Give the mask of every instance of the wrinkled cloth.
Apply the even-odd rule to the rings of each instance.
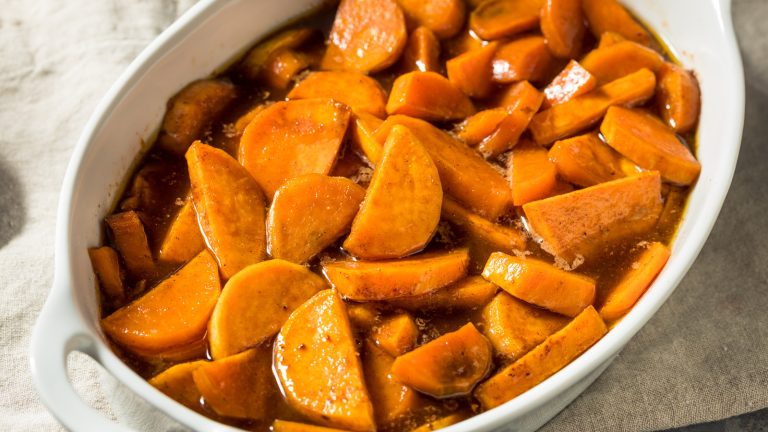
[[[52,283],[54,231],[57,200],[64,172],[80,132],[101,97],[136,55],[191,4],[194,0],[68,0],[4,0],[0,13],[0,273],[0,345],[0,430],[47,431],[63,429],[39,401],[29,373],[28,347],[31,329]],[[740,159],[731,191],[710,239],[677,291],[604,373],[583,395],[545,427],[545,431],[581,431],[657,430],[721,419],[768,407],[768,222],[768,161],[766,141],[768,134],[768,64],[768,37],[764,32],[768,16],[768,0],[734,0],[734,16],[744,55],[747,79],[747,117]],[[72,355],[68,364],[72,381],[84,400],[110,418],[127,423],[140,431],[175,430],[160,417],[146,414],[146,406],[128,393],[85,355]]]

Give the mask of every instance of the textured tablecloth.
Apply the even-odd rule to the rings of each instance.
[[[0,297],[0,430],[44,431],[61,429],[39,401],[31,381],[27,353],[31,328],[51,285],[56,204],[64,172],[77,136],[100,98],[137,53],[192,4],[194,0],[111,0],[3,0],[0,11]],[[712,235],[693,268],[664,307],[633,340],[597,382],[544,429],[548,431],[593,430],[655,430],[720,419],[768,407],[768,159],[768,27],[768,0],[734,0],[734,13],[747,71],[747,118],[741,154],[733,186]],[[122,418],[134,407],[114,402],[116,390],[100,369],[84,356],[73,356],[70,362],[71,378],[85,400],[109,416]]]

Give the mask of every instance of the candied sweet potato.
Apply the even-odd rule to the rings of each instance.
[[[440,310],[444,311],[471,310],[483,306],[488,303],[498,290],[496,286],[479,276],[469,276],[434,292],[417,296],[403,297],[387,301],[387,303],[397,308],[415,312],[419,312]]]
[[[411,350],[416,344],[419,333],[419,331],[413,318],[407,313],[398,313],[383,320],[372,329],[372,338],[377,346],[391,356],[395,357]]]
[[[605,48],[620,42],[627,40],[625,37],[617,33],[610,31],[606,31],[599,36],[599,40],[597,48]]]
[[[556,167],[550,160],[546,149],[529,141],[525,140],[513,149],[507,161],[507,171],[513,191],[513,202],[515,206],[521,206],[529,202],[552,196],[557,184],[557,172]]]
[[[582,0],[582,4],[583,10],[591,31],[595,37],[599,37],[606,32],[612,32],[620,35],[626,39],[645,45],[651,44],[652,40],[651,36],[631,15],[617,0]]]
[[[270,60],[275,54],[285,50],[294,50],[299,48],[315,36],[319,34],[318,30],[307,28],[296,28],[281,32],[258,44],[247,53],[237,67],[239,72],[248,79],[253,80],[257,80],[261,78],[264,70]]]
[[[378,117],[385,117],[386,94],[379,83],[374,79],[358,72],[342,71],[320,71],[310,73],[287,94],[287,99],[331,98],[350,107],[354,112],[366,112]]]
[[[597,79],[585,69],[576,60],[571,60],[568,64],[550,83],[544,90],[545,99],[543,103],[543,108],[547,108],[564,103],[575,97],[592,91],[597,85]]]
[[[492,67],[492,63],[498,44],[497,42],[492,42],[474,51],[469,51],[451,59],[446,62],[446,69],[449,80],[465,94],[471,97],[476,97],[481,98],[487,96],[493,88],[492,78],[493,72]]]
[[[208,362],[202,360],[190,361],[192,362],[181,363],[173,366],[156,375],[148,381],[150,384],[168,396],[187,407],[197,411],[201,411],[200,398],[202,396],[194,381],[193,376],[194,371]]]
[[[378,142],[375,136],[375,132],[384,121],[368,113],[363,112],[353,114],[353,122],[351,127],[350,138],[356,152],[365,158],[369,163],[374,165],[380,161],[382,151],[383,142]]]
[[[549,49],[555,56],[563,58],[573,58],[579,55],[586,29],[584,22],[581,0],[546,0],[541,12],[541,29]]]
[[[283,49],[270,56],[262,72],[262,80],[266,85],[279,90],[286,90],[294,78],[303,70],[310,66],[310,60],[304,55],[291,49]]]
[[[459,88],[446,78],[435,72],[425,72],[415,71],[398,76],[393,84],[386,107],[387,113],[391,115],[400,114],[432,121],[445,121],[462,119],[474,113],[475,109],[471,101]]]
[[[458,33],[464,25],[466,10],[464,0],[397,0],[405,15],[406,21],[410,27],[415,28],[421,26],[428,28],[440,39],[450,38]]]
[[[431,30],[422,26],[413,30],[410,35],[400,61],[401,68],[406,72],[417,71],[426,72],[430,71],[435,72],[439,71],[440,67],[439,56],[440,58],[440,42]]]
[[[582,187],[588,187],[625,177],[625,173],[622,169],[622,157],[610,147],[601,141],[597,133],[590,133],[555,142],[548,152],[549,158],[554,164],[559,175],[567,181]]]
[[[367,339],[364,343],[363,361],[366,383],[370,393],[370,397],[376,409],[374,413],[378,427],[388,427],[392,428],[406,420],[408,415],[420,408],[424,404],[420,396],[415,390],[394,380],[389,372],[396,357],[387,353],[371,341]]]
[[[205,248],[206,244],[199,225],[196,211],[191,197],[187,197],[171,223],[166,233],[158,252],[158,260],[170,263],[183,263],[188,261]]]
[[[599,85],[615,80],[645,68],[657,73],[664,63],[664,59],[659,53],[647,47],[632,41],[621,41],[607,47],[595,49],[581,60],[581,65],[597,79]]]
[[[507,37],[533,29],[538,25],[542,3],[540,0],[484,0],[470,13],[469,25],[472,30],[483,39],[492,40]]]
[[[679,66],[667,62],[658,72],[657,97],[657,105],[660,114],[665,123],[678,133],[683,134],[691,131],[698,121],[700,106],[700,93],[698,83],[693,74]]]
[[[152,276],[155,271],[155,264],[149,246],[148,240],[144,226],[137,212],[131,210],[111,215],[104,219],[110,229],[115,245],[123,260],[129,273],[135,277],[144,279]]]
[[[526,129],[543,102],[543,94],[526,81],[520,81],[505,92],[502,98],[507,114],[499,123],[493,133],[488,136],[480,142],[478,149],[485,157],[494,157],[515,146]]]
[[[475,147],[492,134],[496,130],[503,119],[507,117],[508,113],[507,107],[497,107],[480,111],[468,118],[458,125],[457,136],[469,146]]]
[[[124,280],[125,276],[119,261],[118,256],[114,249],[108,246],[94,248],[89,248],[88,252],[94,272],[98,278],[101,290],[110,298],[114,300],[121,301],[125,298],[125,285]]]
[[[498,83],[508,83],[525,80],[532,81],[539,81],[544,79],[554,64],[554,59],[545,42],[544,37],[532,35],[519,38],[499,45],[492,63],[493,73],[493,80]]]

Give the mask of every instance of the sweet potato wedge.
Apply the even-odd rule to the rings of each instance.
[[[400,114],[432,121],[445,121],[462,119],[474,113],[475,109],[469,98],[456,86],[446,78],[436,72],[409,72],[396,78],[389,96],[386,108],[387,113],[391,115]]]
[[[281,32],[258,44],[245,55],[238,66],[238,71],[246,78],[250,80],[258,80],[262,78],[262,74],[270,59],[275,54],[284,50],[294,50],[306,43],[319,34],[318,30],[307,28],[297,28]]]
[[[446,66],[447,73],[449,80],[465,94],[471,97],[481,98],[487,96],[493,88],[492,77],[492,62],[498,46],[498,42],[492,42],[476,50],[464,53],[447,61]]]
[[[130,275],[140,279],[144,279],[152,277],[155,271],[155,266],[144,226],[138,214],[134,211],[128,211],[120,213],[113,214],[105,218],[105,222],[109,226],[116,248],[123,260]]]
[[[431,293],[460,279],[466,275],[469,262],[468,250],[460,249],[452,252],[423,254],[399,260],[375,262],[351,261],[328,262],[323,265],[323,273],[332,286],[343,296],[352,300],[363,301],[387,300]]]
[[[505,292],[501,292],[484,308],[482,314],[484,334],[490,341],[494,348],[496,354],[507,360],[516,360],[542,342],[549,336],[568,324],[568,318],[528,304],[517,299]]]
[[[603,252],[616,242],[633,235],[641,234],[654,227],[662,209],[661,194],[661,179],[658,172],[652,171],[601,184],[569,193],[526,204],[523,208],[530,226],[543,241],[543,247],[549,252],[570,261],[581,255],[585,257]]]
[[[488,303],[498,290],[495,285],[478,276],[470,276],[431,293],[417,296],[404,297],[387,301],[387,303],[395,307],[413,312],[418,312],[440,310],[446,311],[471,310],[483,306]]]
[[[658,170],[665,181],[683,185],[691,185],[697,178],[702,167],[690,151],[678,138],[671,129],[656,118],[643,112],[619,107],[610,107],[601,125],[600,130],[609,145],[644,169],[653,170]]]
[[[609,31],[603,33],[599,36],[599,40],[597,48],[599,49],[608,47],[617,43],[628,40],[620,34]]]
[[[438,398],[442,398],[466,394],[470,393],[477,383],[485,377],[490,370],[493,354],[491,344],[475,327],[471,322],[455,331],[445,334],[411,351],[396,358],[391,368],[391,374],[395,380],[428,395]]]
[[[507,107],[499,107],[480,111],[468,118],[459,125],[457,133],[458,137],[470,146],[475,147],[492,134],[496,130],[503,119],[507,117],[508,113]]]
[[[529,126],[531,132],[536,142],[541,145],[547,145],[555,141],[575,134],[599,122],[611,105],[625,105],[630,106],[644,102],[654,95],[656,80],[654,73],[646,68],[641,70],[604,85],[591,92],[576,97],[565,103],[550,108],[535,115]]]
[[[274,259],[245,267],[227,282],[211,316],[208,328],[209,351],[212,359],[219,359],[240,353],[267,340],[277,333],[293,311],[316,293],[327,288],[325,281],[305,267],[279,259]]]
[[[522,37],[500,45],[496,52],[492,65],[494,82],[501,83],[510,83],[524,80],[533,81],[539,81],[545,78],[548,72],[554,66],[554,58],[547,47],[543,37],[534,35]]]
[[[667,62],[658,72],[657,97],[657,106],[662,119],[677,133],[683,134],[691,131],[697,123],[700,109],[700,93],[698,83],[693,74],[679,66]]]
[[[396,125],[404,125],[414,134],[430,155],[438,171],[444,192],[472,210],[485,217],[494,220],[506,212],[511,204],[511,191],[505,178],[481,157],[471,149],[445,132],[422,120],[397,115],[389,117],[376,131],[376,140],[383,144],[391,129]]]
[[[208,362],[202,360],[188,362],[175,365],[152,377],[149,381],[150,384],[171,398],[193,410],[197,411],[201,411],[200,399],[202,395],[194,382],[193,375],[194,371]]]
[[[275,420],[271,426],[271,431],[274,432],[347,432],[340,429],[322,427],[303,423],[281,420]]]
[[[375,431],[373,409],[365,384],[361,362],[356,351],[355,342],[344,303],[333,290],[325,290],[318,293],[294,311],[279,333],[273,348],[274,369],[289,405],[308,418],[320,424],[362,432]]]
[[[548,263],[534,259],[520,258],[498,252],[491,255],[483,271],[483,277],[497,285],[515,297],[530,303],[567,316],[574,317],[588,306],[594,303],[596,291],[596,281],[589,277],[561,270]]]
[[[347,305],[347,311],[350,322],[352,326],[355,330],[367,332],[372,329],[374,325],[378,324],[381,320],[381,310],[375,305],[371,303],[351,303]]]
[[[543,94],[526,81],[521,81],[507,90],[502,99],[506,106],[507,116],[502,119],[493,133],[480,142],[478,149],[485,157],[495,157],[516,145],[522,134],[527,128],[533,117],[539,109],[543,101]]]
[[[396,381],[391,377],[390,370],[394,362],[395,357],[378,347],[371,340],[366,340],[364,344],[363,361],[366,383],[370,393],[371,400],[376,408],[375,413],[376,423],[379,428],[391,428],[397,430],[393,427],[404,421],[408,415],[421,407],[423,403],[420,396],[415,390]]]
[[[124,280],[125,276],[117,254],[114,249],[108,246],[94,248],[89,248],[88,252],[92,267],[98,279],[101,290],[110,299],[120,302],[126,297]]]
[[[287,181],[276,193],[267,217],[267,236],[269,251],[272,257],[303,264],[327,247],[348,231],[366,193],[364,189],[348,179],[341,177],[329,177],[318,174],[307,174]]]
[[[328,46],[321,64],[323,69],[356,71],[364,73],[379,71],[388,67],[397,61],[407,41],[407,33],[404,13],[395,0],[342,0],[336,12],[335,19],[328,40]]]
[[[507,37],[533,29],[538,25],[539,21],[542,2],[537,0],[487,0],[479,4],[470,14],[469,23],[470,28],[480,37],[487,40],[492,40]]]
[[[542,343],[512,364],[506,367],[478,386],[474,393],[475,398],[479,401],[484,409],[491,409],[518,396],[546,379],[564,367],[590,347],[607,333],[607,327],[591,305],[564,327],[550,336]]]
[[[407,313],[399,313],[385,319],[373,328],[371,336],[377,347],[393,357],[401,355],[411,350],[416,344],[419,333],[419,331],[413,318]]]
[[[405,72],[419,71],[424,72],[438,72],[440,68],[439,58],[440,56],[440,42],[431,30],[422,26],[413,30],[410,35],[400,61],[400,67]]]
[[[365,112],[353,114],[353,120],[350,133],[350,138],[356,152],[362,156],[373,165],[379,162],[383,147],[383,142],[379,142],[375,137],[375,133],[378,128],[383,122],[381,119]]]
[[[384,146],[381,160],[374,171],[372,179],[359,210],[352,223],[350,234],[343,244],[344,249],[356,257],[366,259],[382,259],[399,258],[419,251],[424,248],[434,234],[440,218],[440,210],[442,203],[442,189],[438,172],[428,153],[414,135],[405,126],[394,126],[391,131]],[[385,225],[380,221],[389,221]]]
[[[378,117],[385,117],[386,93],[376,80],[358,72],[340,71],[321,71],[310,73],[287,94],[288,99],[329,98],[346,105],[356,112],[366,112]]]
[[[311,173],[328,174],[333,166],[345,135],[350,116],[349,108],[330,99],[303,99],[276,103],[258,113],[245,130],[241,139],[238,154],[238,160],[254,178],[270,200],[278,188],[287,180],[300,175]]]
[[[555,142],[548,152],[549,158],[555,166],[559,175],[567,181],[582,187],[587,187],[622,178],[625,174],[622,169],[622,157],[610,147],[601,141],[596,133],[590,133]]]
[[[463,0],[397,0],[403,11],[409,27],[414,28],[422,26],[431,30],[438,38],[443,39],[449,38],[455,35],[462,29],[465,20],[466,8]]]
[[[645,68],[657,73],[664,63],[664,59],[659,53],[647,47],[632,41],[622,41],[603,48],[599,48],[592,51],[581,60],[581,65],[597,79],[599,85],[610,82]]]
[[[199,225],[196,211],[191,197],[187,197],[176,215],[170,225],[166,233],[158,252],[158,260],[163,262],[172,263],[183,263],[188,261],[195,256],[207,246]]]
[[[612,32],[620,35],[626,39],[645,45],[650,45],[652,41],[652,37],[630,14],[617,0],[582,0],[582,6],[590,29],[594,36],[598,38],[606,32]]]
[[[557,173],[556,166],[550,160],[546,149],[526,139],[513,149],[507,161],[507,171],[513,193],[513,202],[515,206],[521,206],[529,202],[552,196],[557,183]]]
[[[262,81],[268,86],[280,90],[286,90],[296,75],[310,66],[310,60],[304,55],[291,49],[283,49],[272,54],[267,61],[261,73]]]
[[[607,321],[613,321],[625,315],[649,287],[653,281],[663,268],[671,255],[669,248],[662,243],[654,242],[647,246],[633,261],[628,271],[610,291],[599,309],[600,316]]]
[[[580,0],[546,0],[542,9],[540,26],[548,47],[555,56],[567,59],[577,57],[580,52],[586,30],[584,18]]]
[[[486,42],[470,29],[465,28],[459,35],[447,40],[441,41],[441,47],[446,58],[452,58],[473,50],[481,48]]]
[[[208,251],[203,251],[178,271],[161,282],[142,297],[121,308],[102,320],[102,327],[109,336],[122,347],[130,351],[142,353],[159,353],[195,343],[203,339],[209,318],[218,299],[221,289],[218,270],[213,256]],[[168,305],[175,305],[171,309]]]
[[[553,80],[544,90],[545,99],[543,103],[543,108],[547,108],[564,103],[577,96],[582,95],[591,91],[597,86],[597,79],[585,69],[576,60],[571,60],[566,67]]]
[[[266,256],[265,217],[264,198],[259,186],[243,167],[225,152],[198,142],[191,146],[186,156],[189,169],[193,200],[200,225],[209,248],[216,257],[224,279],[228,279],[248,265],[262,261]]]

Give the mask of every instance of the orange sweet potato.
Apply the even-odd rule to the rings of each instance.
[[[204,359],[190,362],[178,364],[171,367],[158,374],[149,380],[150,384],[171,398],[193,410],[201,411],[200,399],[202,395],[193,380],[193,372],[201,366],[207,363]]]
[[[206,247],[205,240],[203,236],[199,225],[196,211],[191,197],[187,197],[168,229],[158,253],[158,260],[169,263],[183,263],[188,261]]]
[[[186,156],[189,169],[193,200],[200,224],[208,246],[218,261],[224,279],[228,279],[246,266],[263,260],[266,256],[265,217],[264,198],[261,191],[255,181],[241,165],[224,151],[197,142],[190,147]]]
[[[375,325],[381,321],[381,310],[375,305],[371,303],[349,303],[347,306],[347,311],[350,322],[355,330],[369,331]]]
[[[622,239],[645,232],[654,227],[662,209],[661,196],[661,180],[658,172],[652,171],[621,179],[599,184],[588,188],[526,204],[523,208],[530,226],[543,241],[543,246],[551,253],[570,261],[581,255],[585,257],[598,253],[602,253],[614,243]]]
[[[575,97],[569,101],[552,107],[535,115],[529,126],[531,132],[536,142],[541,145],[547,145],[555,141],[575,134],[599,122],[611,105],[632,105],[644,102],[654,95],[656,80],[654,73],[646,68],[641,70],[606,84],[591,92]]]
[[[592,51],[582,59],[581,65],[595,77],[600,85],[628,75],[644,68],[657,72],[664,63],[663,57],[655,51],[633,41],[622,41],[604,48],[599,48]]]
[[[123,260],[129,273],[135,277],[143,279],[149,278],[155,273],[155,265],[153,260],[144,226],[138,215],[135,211],[127,211],[108,216],[105,220],[111,231],[115,245]]]
[[[550,160],[546,149],[525,139],[512,150],[507,162],[508,177],[512,186],[513,196],[513,202],[515,206],[520,206],[529,202],[552,196],[557,184],[557,173],[556,166]]]
[[[238,155],[238,160],[256,180],[270,200],[277,189],[288,179],[310,173],[328,174],[333,166],[345,135],[350,115],[349,108],[330,99],[305,99],[276,103],[258,113],[245,130],[241,139]]]
[[[620,34],[609,31],[603,33],[599,36],[599,40],[597,48],[599,49],[607,47],[623,41],[628,40]]]
[[[543,94],[525,80],[512,86],[504,95],[502,100],[506,105],[507,116],[502,119],[493,133],[480,142],[478,149],[485,157],[494,157],[517,145],[519,138],[527,128],[534,115],[538,112],[543,100]]]
[[[411,388],[403,385],[391,378],[390,370],[394,361],[394,357],[378,347],[371,340],[366,340],[364,344],[363,361],[366,383],[369,390],[371,399],[376,408],[374,412],[378,428],[391,428],[396,431],[394,427],[404,420],[408,415],[418,409],[423,403],[418,393]]]
[[[525,36],[500,45],[496,52],[492,65],[493,71],[493,80],[498,83],[508,83],[525,80],[532,81],[539,81],[543,79],[554,64],[554,59],[546,45],[544,38],[540,36]]]
[[[440,55],[440,42],[432,31],[426,27],[421,26],[413,30],[410,35],[400,61],[401,69],[405,72],[417,71],[426,72],[430,71],[435,72],[439,71],[440,67],[439,59]]]
[[[500,292],[483,310],[482,315],[485,336],[489,339],[497,354],[507,360],[516,360],[542,342],[549,336],[566,325],[569,321],[566,317],[532,306],[513,297],[505,292]]]
[[[350,227],[353,219],[357,213],[365,195],[365,190],[350,180],[342,177],[329,177],[318,174],[307,174],[287,181],[276,193],[267,217],[267,236],[270,254],[274,257],[302,264],[308,261],[344,234]]]
[[[363,73],[380,71],[392,65],[399,57],[407,41],[407,34],[404,13],[395,0],[342,0],[336,12],[336,16],[328,40],[328,46],[322,62],[322,69],[359,71]]]
[[[498,127],[501,122],[508,114],[507,106],[480,111],[468,118],[458,126],[457,136],[461,139],[468,145],[474,147],[481,143],[485,139],[491,135]]]
[[[383,143],[392,128],[396,125],[404,125],[414,134],[430,155],[438,171],[445,194],[450,195],[468,208],[493,221],[506,212],[512,203],[511,191],[505,178],[479,155],[471,149],[445,132],[422,120],[398,115],[389,117],[377,130],[375,135],[378,142]]]
[[[377,347],[381,349],[388,354],[395,357],[411,350],[416,344],[419,333],[419,331],[413,318],[407,313],[399,313],[385,319],[379,324],[374,327],[372,331],[372,338]]]
[[[379,142],[375,137],[375,132],[384,121],[368,113],[361,112],[353,114],[353,121],[350,133],[350,138],[356,152],[371,164],[377,164],[381,157],[383,142]]]
[[[359,210],[353,220],[350,233],[342,247],[356,257],[366,259],[380,259],[399,258],[419,251],[424,248],[434,234],[439,221],[442,202],[442,189],[438,172],[428,153],[414,135],[405,126],[394,126],[391,131],[384,146],[381,160],[374,171],[372,179]]]
[[[108,246],[94,248],[89,248],[88,252],[94,272],[99,280],[99,285],[102,291],[109,298],[118,301],[125,299],[125,294],[124,273],[120,264],[118,256],[114,249]]]
[[[470,14],[469,23],[470,28],[480,37],[487,40],[492,40],[507,37],[533,29],[538,25],[542,2],[538,0],[489,0],[481,2]]]
[[[562,70],[544,90],[545,99],[542,106],[546,108],[564,103],[575,97],[592,91],[597,85],[597,79],[585,69],[576,60],[571,60],[563,71]]]
[[[470,51],[480,48],[488,42],[482,40],[474,31],[465,28],[460,34],[450,39],[442,41],[441,45],[445,56],[449,58],[455,57],[464,53]]]
[[[391,368],[391,374],[395,380],[428,395],[439,398],[468,394],[479,381],[483,379],[490,370],[493,352],[491,345],[471,322],[456,331],[445,334],[432,341],[396,358]]]
[[[262,78],[265,69],[273,56],[281,51],[297,49],[319,34],[318,30],[306,28],[297,28],[283,31],[260,43],[248,52],[238,66],[238,71],[246,78],[250,80],[257,80]]]
[[[102,320],[102,326],[105,332],[122,347],[134,352],[147,353],[158,353],[193,344],[203,339],[208,321],[221,291],[219,276],[215,260],[209,252],[203,251],[176,273],[168,277],[142,297],[121,308]]]
[[[264,342],[278,332],[283,323],[287,320],[291,312],[319,291],[328,288],[324,280],[303,266],[279,259],[274,259],[249,266],[238,273],[227,282],[212,314],[208,327],[208,338],[210,346],[210,354],[213,359],[219,359],[236,354]]]
[[[567,181],[582,187],[587,187],[625,177],[622,167],[622,157],[602,141],[596,133],[590,133],[555,142],[549,152],[549,158],[554,164],[559,175]]]
[[[469,98],[456,86],[446,78],[436,72],[410,72],[397,77],[392,87],[386,107],[387,114],[401,114],[432,121],[445,121],[462,119],[474,113],[475,109]]]
[[[541,29],[549,49],[555,56],[563,58],[573,58],[579,55],[586,29],[580,0],[546,0],[541,12]]]
[[[438,38],[443,39],[449,38],[455,35],[462,29],[465,20],[466,8],[463,0],[397,0],[405,15],[409,27],[415,28],[421,26],[425,27],[431,30]]]
[[[518,396],[546,379],[564,367],[590,347],[607,333],[607,327],[593,307],[590,306],[581,313],[563,328],[550,336],[542,343],[512,364],[506,367],[478,386],[474,393],[475,398],[479,401],[484,409],[491,409],[504,403]]]
[[[439,310],[447,311],[462,310],[471,310],[483,306],[488,303],[498,290],[495,285],[478,276],[471,276],[428,294],[388,300],[387,303],[397,308],[415,312]]]
[[[447,61],[446,66],[447,73],[449,80],[465,94],[471,97],[476,97],[481,98],[487,96],[493,88],[492,77],[492,63],[498,44],[497,42],[492,42],[476,50],[464,53]]]
[[[594,279],[579,274],[558,269],[552,265],[538,260],[514,257],[498,252],[491,255],[483,271],[483,277],[497,285],[515,297],[530,303],[567,316],[574,317],[595,301],[596,283]]]
[[[262,72],[262,81],[267,85],[273,88],[281,90],[287,89],[293,78],[303,70],[310,66],[309,60],[306,56],[291,49],[283,49],[272,54],[267,61]]]
[[[609,145],[644,169],[659,171],[663,179],[676,184],[689,185],[697,179],[701,168],[700,164],[685,145],[678,138],[671,129],[656,118],[643,112],[619,107],[610,107],[601,125],[600,130]]]
[[[700,94],[698,82],[691,72],[671,63],[667,63],[658,71],[657,100],[658,110],[662,118],[675,132],[683,134],[692,130],[698,121],[700,106]]]
[[[271,426],[271,431],[274,432],[347,432],[340,429],[324,427],[289,421],[279,420],[275,420]]]
[[[287,98],[292,99],[330,98],[349,106],[354,112],[366,112],[378,117],[385,117],[386,94],[377,81],[359,72],[337,71],[321,71],[310,73],[289,92]]]
[[[626,39],[645,45],[649,45],[652,41],[651,36],[630,14],[617,0],[582,0],[582,6],[590,29],[595,37],[599,37],[606,32],[613,32],[620,35]]]
[[[613,321],[625,315],[648,288],[663,268],[671,255],[669,248],[662,243],[653,242],[634,259],[628,271],[610,291],[599,309],[600,316],[607,321]]]
[[[466,275],[469,262],[468,250],[460,249],[452,252],[423,254],[400,260],[374,262],[354,261],[349,260],[325,263],[322,271],[330,283],[341,295],[352,300],[363,301],[385,300],[431,293],[460,279]]]
[[[375,431],[373,409],[364,380],[362,366],[356,350],[355,342],[344,303],[333,290],[324,290],[314,296],[294,311],[282,328],[274,344],[273,355],[274,369],[289,405],[308,418],[321,424],[362,432]]]

